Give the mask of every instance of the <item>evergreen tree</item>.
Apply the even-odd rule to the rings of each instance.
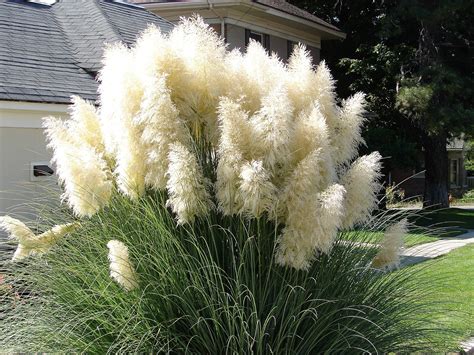
[[[405,147],[403,140],[411,141],[424,149],[426,173],[424,199],[424,206],[448,207],[448,162],[446,146],[448,139],[473,132],[474,128],[472,59],[473,27],[469,20],[474,14],[474,2],[466,0],[425,1],[421,0],[383,1],[325,1],[293,0],[291,2],[310,11],[338,26],[347,33],[347,39],[343,42],[328,43],[323,50],[323,56],[328,62],[336,78],[341,82],[352,91],[362,90],[368,94],[369,108],[376,118],[372,120],[368,130],[385,128],[395,132],[395,142],[385,140],[381,146],[374,147],[387,156],[394,147]],[[368,144],[377,143],[369,139],[375,134],[368,134]]]

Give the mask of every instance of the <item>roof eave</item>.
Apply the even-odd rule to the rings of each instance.
[[[214,3],[206,1],[182,2],[174,2],[156,3],[158,2],[141,3],[142,6],[149,10],[170,9],[181,9],[185,10],[195,9],[197,10],[233,6],[248,6],[246,7],[257,9],[269,14],[305,25],[314,29],[324,34],[321,38],[324,40],[339,39],[345,39],[346,35],[345,33],[304,18],[258,3],[246,0],[222,0],[218,3]]]

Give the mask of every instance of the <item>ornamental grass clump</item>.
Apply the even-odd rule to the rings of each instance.
[[[376,204],[382,158],[377,152],[357,158],[364,115],[364,95],[360,93],[338,104],[333,80],[324,62],[315,67],[304,46],[297,46],[287,64],[267,53],[257,42],[251,42],[246,52],[228,51],[221,39],[198,18],[184,20],[167,35],[151,25],[131,49],[119,43],[107,48],[100,76],[100,107],[74,97],[69,122],[47,117],[44,125],[64,191],[62,200],[72,209],[60,218],[71,222],[48,243],[48,251],[7,265],[5,275],[12,288],[3,296],[0,347],[14,351],[130,352],[249,353],[380,352],[429,349],[432,326],[425,325],[421,316],[428,310],[408,271],[390,277],[371,267],[379,247],[363,244],[364,232],[359,232],[357,241],[345,239],[343,231],[366,224]],[[35,235],[25,226],[4,218],[2,226],[19,240],[21,246]]]

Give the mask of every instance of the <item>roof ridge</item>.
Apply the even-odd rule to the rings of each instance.
[[[84,0],[80,1],[66,0],[59,0],[52,6],[55,19],[57,20],[66,39],[73,49],[72,54],[74,59],[79,67],[92,75],[101,67],[103,43],[108,42],[123,41],[123,38],[101,7],[98,0]],[[94,39],[89,36],[91,31],[95,33]]]
[[[117,27],[113,22],[102,8],[99,3],[103,1],[101,0],[94,0],[94,2],[96,5],[96,6],[102,14],[105,19],[117,36],[119,41],[125,43],[123,36],[120,31]],[[118,2],[112,1],[113,3],[117,3],[118,5]]]
[[[59,0],[54,3],[48,6],[52,9],[51,13],[51,17],[56,24],[64,39],[69,52],[74,61],[72,64],[77,67],[78,70],[83,70],[83,69],[80,65],[79,59],[78,61],[76,57],[76,52],[77,50],[70,39],[65,30],[61,22],[57,17],[56,11],[54,9],[54,5],[58,4],[61,0]]]

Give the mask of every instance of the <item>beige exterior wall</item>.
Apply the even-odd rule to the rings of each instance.
[[[288,40],[280,37],[271,35],[270,38],[270,52],[275,53],[282,59],[284,60],[288,59]]]
[[[308,49],[313,59],[313,63],[316,64],[317,64],[321,61],[320,52],[321,52],[320,48],[312,47],[313,46],[308,46]]]
[[[230,24],[226,24],[226,41],[229,45],[229,49],[238,49],[242,51],[245,50],[245,28],[238,26]]]
[[[32,171],[31,164],[37,162],[46,162],[50,160],[50,154],[46,150],[45,141],[42,128],[8,128],[2,127],[0,133],[0,215],[13,213],[20,214],[25,218],[31,218],[34,209],[31,205],[44,199],[46,194],[46,189],[54,188],[55,184],[53,179],[49,178],[37,178],[31,176]],[[31,181],[35,178],[38,181]]]
[[[238,49],[244,52],[245,48],[245,35],[246,28],[241,26],[230,24],[226,24],[226,41],[229,45],[229,49]],[[263,30],[259,31],[254,31],[260,33],[269,35],[269,51],[277,54],[285,62],[288,58],[288,50],[289,40],[292,44],[297,42],[285,38],[274,35]],[[316,47],[307,45],[307,48],[311,55],[315,64],[319,63],[320,59],[320,49]]]
[[[8,214],[23,219],[35,219],[36,211],[42,205],[57,202],[57,197],[51,198],[52,193],[57,195],[59,191],[55,177],[34,177],[32,171],[32,163],[50,162],[51,152],[47,150],[45,138],[41,126],[41,118],[50,115],[62,117],[67,116],[65,105],[38,104],[14,102],[0,102],[0,215]]]

